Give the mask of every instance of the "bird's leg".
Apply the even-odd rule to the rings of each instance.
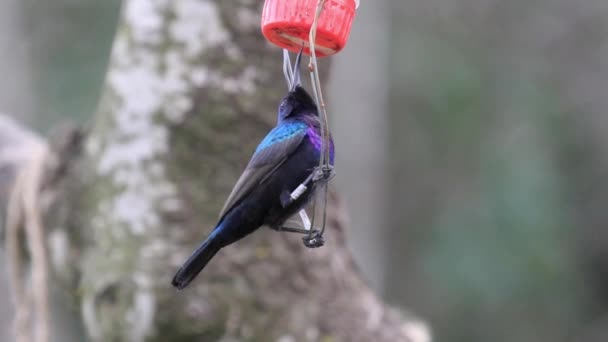
[[[296,233],[308,235],[310,232],[310,231],[306,229],[283,226],[279,226],[281,227],[276,228],[276,230],[281,231],[292,233]]]
[[[315,167],[310,176],[294,190],[290,193],[285,190],[281,193],[280,198],[280,202],[283,208],[287,208],[291,203],[299,198],[308,188],[308,183],[312,182],[314,183],[318,181],[327,182],[335,176],[334,166],[330,165],[326,165],[328,166]]]
[[[336,175],[332,165],[317,166],[303,183],[298,186],[294,191],[290,193],[285,190],[281,193],[279,200],[284,209],[300,197],[308,188],[308,183],[313,182],[311,183],[322,182],[326,187],[328,181]],[[276,230],[294,233],[305,234],[306,236],[302,238],[304,245],[309,248],[315,248],[323,246],[325,242],[322,232],[325,226],[325,221],[321,230],[316,229],[312,229],[312,224],[305,211],[301,209],[300,214],[301,218],[304,224],[307,229],[296,228],[284,226],[274,227],[270,227]]]
[[[312,181],[315,173],[314,174],[314,170],[306,179],[303,183],[302,183],[294,190],[290,194],[286,189],[282,192],[279,199],[282,206],[285,208],[299,198],[308,189],[307,184]]]
[[[302,238],[304,245],[309,248],[315,248],[323,246],[325,241],[319,229],[312,229],[311,223],[305,210],[303,208],[299,213],[306,229],[289,227],[285,226],[281,226],[277,228],[272,228],[279,231],[283,231],[293,233],[297,233],[302,234],[307,236]]]
[[[299,212],[300,217],[304,226],[306,230],[310,231],[312,228],[312,226],[311,221],[306,212],[305,209],[301,209]]]
[[[311,230],[283,226],[276,228],[272,228],[277,230],[292,233],[296,233],[306,235],[306,236],[302,238],[304,245],[309,248],[317,248],[323,246],[325,242],[324,239],[319,230],[315,229]]]
[[[306,234],[310,234],[311,224],[310,220],[305,210],[306,209],[301,209],[299,212],[300,217],[304,226],[304,228],[297,228],[285,226],[270,227],[278,231],[282,231],[295,233]]]

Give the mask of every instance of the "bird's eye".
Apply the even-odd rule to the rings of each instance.
[[[283,100],[280,104],[280,107],[278,107],[282,110],[285,108],[286,104],[285,100],[284,102]]]

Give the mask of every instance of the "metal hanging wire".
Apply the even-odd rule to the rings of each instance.
[[[304,244],[308,247],[318,247],[324,244],[323,235],[326,229],[327,215],[328,189],[327,183],[334,175],[333,167],[330,163],[330,149],[331,149],[328,119],[326,108],[323,96],[318,68],[315,43],[318,23],[318,20],[324,8],[326,0],[317,0],[317,4],[313,21],[309,34],[309,43],[310,55],[309,68],[312,86],[318,113],[320,118],[321,148],[321,152],[319,160],[319,165],[313,177],[313,182],[320,182],[323,192],[322,215],[321,229],[317,233],[313,228],[316,215],[316,198],[313,203],[313,210],[311,222],[311,228],[307,237],[304,238]]]
[[[321,247],[324,243],[323,235],[326,228],[327,214],[328,188],[327,183],[335,174],[330,158],[331,148],[329,128],[327,114],[325,104],[323,98],[315,48],[315,44],[318,20],[323,10],[326,0],[318,0],[314,18],[309,34],[310,61],[308,66],[309,68],[317,110],[319,117],[321,138],[321,151],[319,160],[319,164],[306,180],[295,189],[290,195],[292,202],[298,198],[307,190],[309,186],[317,186],[318,183],[323,191],[322,216],[321,230],[314,229],[317,209],[317,202],[318,198],[313,198],[312,217],[309,221],[308,227],[304,230],[296,228],[282,227],[282,230],[290,232],[307,234],[303,239],[305,246],[311,248]],[[283,54],[284,63],[283,68],[284,75],[290,88],[294,81],[294,74],[297,70],[292,71],[289,67],[291,64],[288,51],[284,49]],[[299,212],[305,225],[308,218],[304,209]]]
[[[309,68],[311,79],[311,83],[313,87],[313,92],[317,106],[317,109],[320,116],[320,127],[322,138],[322,142],[321,149],[323,153],[320,155],[319,167],[329,168],[329,135],[327,114],[322,92],[320,79],[318,71],[318,66],[316,52],[316,45],[315,45],[318,20],[323,10],[326,0],[317,0],[317,7],[309,35],[310,59]]]

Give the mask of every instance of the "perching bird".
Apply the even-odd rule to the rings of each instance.
[[[246,168],[228,198],[220,214],[220,219],[213,231],[181,267],[172,280],[172,285],[180,289],[185,288],[200,272],[220,249],[237,241],[264,225],[279,231],[285,221],[305,206],[315,190],[314,183],[296,200],[290,199],[290,194],[307,179],[319,164],[322,142],[320,131],[320,123],[315,102],[301,85],[299,67],[302,51],[297,55],[294,67],[291,71],[287,53],[285,73],[290,91],[282,100],[278,109],[278,123],[259,144]],[[330,164],[333,164],[333,142],[330,138]]]

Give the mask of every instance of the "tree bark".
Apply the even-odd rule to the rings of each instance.
[[[259,31],[259,3],[247,1],[129,0],[124,3],[122,18],[115,41],[105,87],[95,122],[85,144],[84,162],[75,163],[76,171],[69,174],[79,180],[64,182],[70,194],[61,206],[69,208],[69,220],[55,231],[55,240],[68,242],[70,253],[61,253],[61,248],[51,245],[50,252],[58,273],[80,310],[87,334],[94,341],[409,341],[429,341],[425,325],[385,306],[360,277],[343,237],[347,221],[337,196],[332,192],[329,208],[329,229],[325,248],[307,250],[299,237],[263,228],[242,241],[222,250],[187,290],[176,292],[169,283],[173,273],[215,225],[222,203],[256,145],[276,119],[276,105],[286,90],[282,80],[280,50],[265,43]]]

